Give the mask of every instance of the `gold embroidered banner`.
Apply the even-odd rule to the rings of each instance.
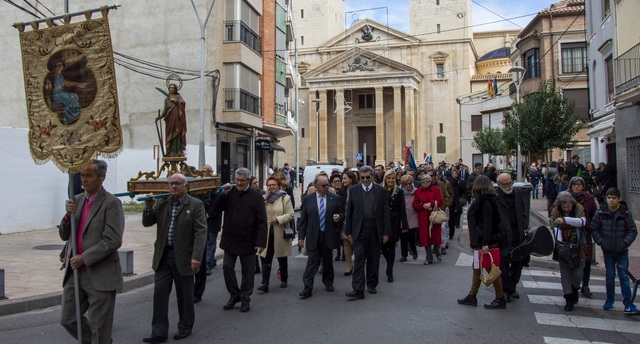
[[[53,26],[48,21],[49,27],[40,29],[36,24],[18,23],[22,57],[29,128],[29,143],[31,153],[36,163],[43,164],[52,159],[61,170],[75,172],[98,153],[108,157],[115,157],[121,150],[122,140],[113,54],[107,12],[103,10],[103,17],[70,24],[70,17],[65,17],[65,25]],[[25,31],[25,24],[36,28],[30,31]]]

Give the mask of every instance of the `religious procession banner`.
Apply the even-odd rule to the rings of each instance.
[[[39,28],[37,23],[15,23],[20,38],[29,128],[29,144],[32,157],[37,164],[44,164],[51,159],[63,172],[76,172],[98,153],[108,157],[115,157],[121,150],[122,140],[112,45],[106,7],[102,7],[101,19],[92,19],[89,12],[85,12],[86,21],[71,23],[71,16],[64,16],[64,25],[55,25],[49,18],[46,28]]]

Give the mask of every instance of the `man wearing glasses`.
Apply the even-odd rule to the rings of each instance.
[[[385,188],[373,182],[373,169],[369,166],[363,166],[360,170],[361,184],[350,188],[347,204],[346,223],[345,233],[352,244],[355,256],[352,284],[353,291],[346,293],[347,298],[363,299],[365,283],[370,294],[376,294],[378,281],[380,253],[381,245],[387,242],[391,233],[389,206],[387,192]],[[366,281],[365,278],[365,261],[366,263]]]
[[[159,200],[158,205],[154,207],[155,201],[153,194],[149,194],[149,199],[143,212],[142,221],[143,226],[147,227],[157,224],[157,235],[152,264],[154,272],[154,286],[152,328],[151,336],[142,340],[147,343],[161,343],[167,340],[169,327],[168,308],[169,298],[173,283],[175,284],[179,315],[178,330],[174,336],[175,340],[184,339],[191,334],[195,318],[193,298],[194,288],[194,275],[200,268],[207,237],[207,221],[203,202],[196,198],[186,193],[187,185],[186,176],[175,172],[169,179],[169,197]]]
[[[264,199],[260,192],[250,186],[251,172],[246,168],[238,168],[235,172],[235,179],[236,185],[226,184],[226,190],[215,200],[214,207],[218,212],[224,212],[223,227],[220,248],[224,250],[223,269],[224,280],[230,297],[222,309],[227,310],[233,309],[236,303],[241,302],[240,312],[246,312],[250,311],[250,300],[254,287],[254,278],[256,259],[256,248],[259,254],[267,246],[267,219]],[[239,287],[235,271],[235,265],[239,257],[242,276],[241,284]]]
[[[333,249],[337,249],[340,244],[340,224],[344,217],[343,207],[337,194],[328,192],[329,188],[329,181],[326,175],[319,174],[314,181],[316,192],[308,195],[304,198],[301,209],[301,220],[298,228],[299,234],[299,247],[306,247],[308,254],[308,259],[303,278],[304,288],[298,295],[304,300],[312,295],[314,277],[319,267],[321,260],[323,269],[322,281],[327,292],[334,292],[334,272],[332,255]]]

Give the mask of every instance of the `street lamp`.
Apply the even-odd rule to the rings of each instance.
[[[525,68],[517,65],[511,68],[510,68],[508,72],[516,74],[516,79],[515,83],[516,91],[516,104],[520,104],[520,88],[523,76],[526,72]],[[517,181],[522,181],[522,172],[521,155],[520,132],[520,121],[518,122],[517,157],[516,161],[517,165],[516,167],[517,169]]]
[[[316,104],[316,155],[316,163],[319,162],[319,113],[322,100],[320,99],[313,99],[312,102]]]

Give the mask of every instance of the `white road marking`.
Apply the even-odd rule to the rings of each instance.
[[[610,344],[612,343],[602,342],[586,341],[563,338],[553,337],[543,337],[545,342],[545,344]]]
[[[537,270],[533,269],[523,269],[522,272],[522,276],[548,277],[555,277],[560,278],[560,272],[558,271]],[[595,276],[591,276],[590,279],[591,280],[605,281],[605,277]]]
[[[640,334],[640,327],[636,321],[626,321],[589,317],[558,314],[544,313],[534,312],[538,324],[547,325],[568,327],[593,329],[629,333],[636,334]]]
[[[529,302],[534,304],[551,305],[564,306],[566,302],[563,296],[539,295],[527,295]],[[576,307],[590,308],[595,309],[602,309],[602,305],[604,304],[605,300],[593,299],[589,299],[581,297]]]
[[[562,287],[560,283],[548,282],[526,281],[522,281],[522,285],[526,288],[541,289],[562,290]],[[606,289],[605,286],[590,286],[591,292],[606,293]],[[619,287],[615,287],[616,291],[615,290],[616,295],[622,294]]]
[[[455,265],[458,266],[471,267],[471,266],[473,262],[473,256],[465,253],[460,253],[457,260]]]

